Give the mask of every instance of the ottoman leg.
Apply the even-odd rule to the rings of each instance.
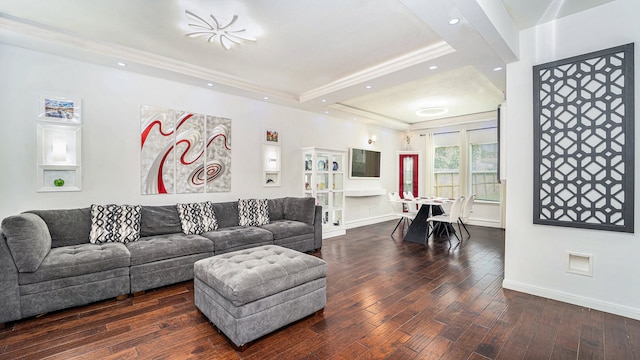
[[[229,343],[231,344],[235,351],[240,352],[244,352],[249,346],[253,344],[253,342],[251,342],[244,344],[240,346],[235,345],[232,341],[228,339]]]

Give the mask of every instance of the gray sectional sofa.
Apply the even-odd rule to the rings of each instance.
[[[29,211],[3,219],[0,234],[0,324],[44,313],[129,294],[133,294],[162,286],[193,279],[193,264],[198,260],[219,254],[262,245],[273,244],[304,252],[320,249],[322,245],[321,209],[312,198],[288,198],[268,199],[269,223],[259,226],[239,226],[238,202],[212,203],[219,229],[196,235],[182,233],[181,222],[175,205],[159,206],[142,206],[140,210],[140,239],[126,243],[110,242],[93,244],[88,241],[92,223],[91,208],[56,210],[41,210]]]

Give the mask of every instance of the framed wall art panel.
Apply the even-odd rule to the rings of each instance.
[[[625,232],[634,232],[634,43],[536,66],[533,69],[534,90],[534,196],[533,223],[540,224]]]
[[[231,120],[213,116],[152,106],[145,105],[141,107],[141,194],[174,194],[216,192],[231,192]]]
[[[150,194],[171,194],[175,192],[175,155],[173,150],[175,146],[174,135],[174,111],[169,109],[145,105],[141,107],[141,194],[145,195]]]

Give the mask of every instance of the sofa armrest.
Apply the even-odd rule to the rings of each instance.
[[[0,323],[4,323],[20,319],[21,317],[19,288],[18,281],[18,271],[13,258],[8,247],[4,233],[0,229]]]
[[[317,205],[315,206],[314,223],[314,240],[315,246],[313,247],[317,250],[320,250],[322,246],[322,206]]]

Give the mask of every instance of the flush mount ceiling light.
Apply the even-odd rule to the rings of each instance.
[[[448,109],[443,107],[427,107],[416,111],[416,115],[423,117],[430,117],[442,115],[446,114],[448,111]]]
[[[191,21],[188,25],[188,27],[198,30],[184,34],[189,37],[207,37],[207,41],[212,43],[218,41],[223,48],[228,50],[233,46],[239,44],[244,41],[253,42],[257,41],[254,37],[248,34],[244,34],[247,29],[234,29],[235,22],[238,18],[238,15],[233,15],[233,17],[229,23],[225,25],[221,25],[219,21],[212,15],[209,15],[211,22],[208,21],[188,10],[184,10],[187,17]]]

